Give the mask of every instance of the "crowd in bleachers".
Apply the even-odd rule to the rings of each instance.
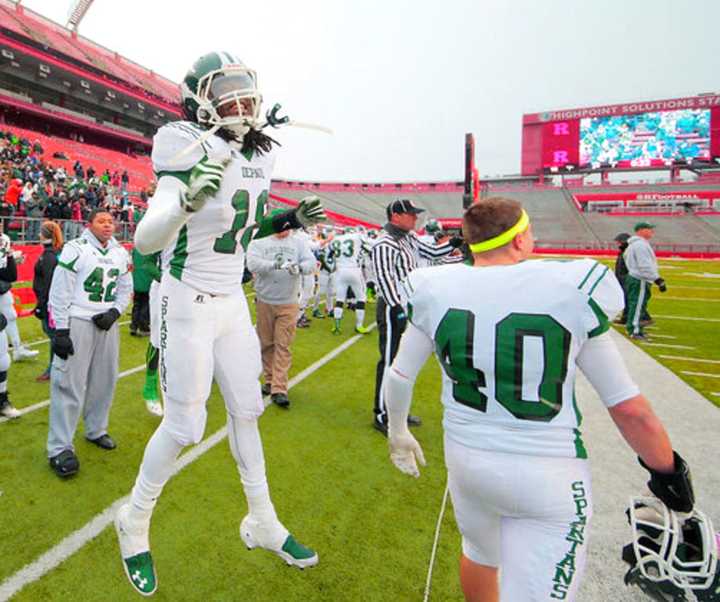
[[[14,132],[0,130],[0,221],[5,232],[21,241],[37,241],[41,223],[46,218],[60,223],[66,240],[79,235],[90,212],[97,207],[109,210],[117,221],[124,224],[119,230],[121,237],[128,238],[135,217],[129,191],[131,180],[127,170],[111,172],[106,168],[101,172],[89,163],[84,164],[77,160],[67,169],[61,165],[50,165],[45,159],[45,150],[38,139],[31,140]]]

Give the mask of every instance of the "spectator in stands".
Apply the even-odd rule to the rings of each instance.
[[[44,215],[44,208],[42,202],[39,197],[38,193],[34,193],[25,206],[25,213],[28,218],[27,226],[25,230],[25,241],[30,242],[38,241],[41,228],[41,222]]]
[[[121,187],[123,192],[125,192],[128,190],[129,180],[129,176],[127,170],[124,170],[121,177],[121,181],[122,185]]]
[[[101,182],[105,185],[109,185],[110,183],[110,179],[111,177],[108,169],[106,168],[103,173],[101,177]]]
[[[55,222],[45,221],[39,231],[40,242],[43,246],[43,250],[34,267],[33,290],[37,300],[34,314],[41,322],[43,330],[51,339],[54,331],[50,328],[48,312],[48,297],[53,274],[57,265],[58,257],[63,247],[63,239],[60,227]],[[50,380],[50,370],[53,358],[53,351],[51,346],[48,366],[42,374],[35,379],[39,382]]]
[[[88,174],[86,174],[89,181],[93,179],[95,177],[95,173],[96,173],[93,167],[92,166],[88,166],[87,173]]]

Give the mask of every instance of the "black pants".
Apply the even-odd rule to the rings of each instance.
[[[387,415],[382,387],[385,369],[391,365],[392,361],[397,353],[401,336],[407,326],[407,319],[404,312],[392,311],[383,299],[379,297],[376,309],[376,317],[379,335],[379,346],[380,358],[377,364],[374,408],[375,420],[387,422]]]
[[[130,330],[135,331],[141,330],[139,331],[149,332],[150,328],[149,292],[134,292],[132,313]]]

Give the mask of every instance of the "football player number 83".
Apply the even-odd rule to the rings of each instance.
[[[518,419],[549,422],[560,412],[563,401],[562,387],[566,377],[571,337],[570,332],[549,315],[537,314],[511,313],[496,325],[496,339],[494,352],[496,400]],[[473,366],[475,315],[470,311],[451,308],[446,313],[438,326],[435,337],[437,355],[447,376],[453,381],[453,397],[457,402],[483,412],[487,411],[488,397],[480,389],[486,387],[486,375]],[[542,339],[543,359],[543,371],[539,389],[539,401],[526,400],[522,399],[523,381],[524,342],[527,337],[536,337]]]
[[[249,217],[250,195],[247,190],[237,190],[232,197],[231,204],[235,212],[234,218],[230,229],[221,236],[216,239],[213,246],[213,250],[218,253],[225,254],[235,254],[237,249],[237,233],[245,227]],[[258,197],[256,206],[255,217],[256,224],[263,218],[268,196],[268,191],[262,191]],[[243,234],[240,240],[243,249],[246,250],[252,238],[253,229],[249,228]]]

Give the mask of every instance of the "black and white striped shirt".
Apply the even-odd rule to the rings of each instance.
[[[383,231],[373,245],[371,252],[372,263],[375,270],[379,293],[388,305],[393,306],[403,305],[402,297],[398,289],[399,284],[417,267],[417,261],[419,257],[427,259],[436,259],[447,255],[453,251],[453,247],[448,243],[436,246],[428,244],[420,240],[414,232],[406,232],[390,224],[386,224]]]

